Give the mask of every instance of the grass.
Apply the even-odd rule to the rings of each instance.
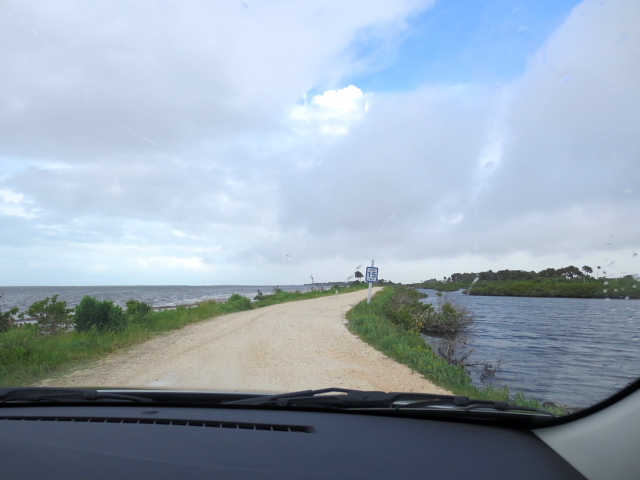
[[[290,292],[282,291],[276,287],[274,293],[266,295],[259,295],[253,305],[257,308],[287,302],[317,298],[330,295],[353,292],[362,290],[368,288],[368,283],[360,282],[347,287],[335,286],[329,289],[321,291],[317,290],[305,292],[298,292],[300,291]]]
[[[369,304],[364,301],[357,304],[348,312],[347,316],[349,329],[363,340],[387,356],[407,366],[435,384],[450,391],[456,395],[461,395],[479,399],[506,401],[534,408],[543,408],[538,400],[532,397],[527,398],[521,391],[512,395],[507,387],[498,388],[490,386],[479,388],[471,384],[471,379],[463,367],[450,364],[435,354],[419,335],[391,322],[386,315],[385,305],[396,293],[393,288],[386,287],[382,292],[378,292]],[[556,414],[566,413],[562,408],[545,409]]]
[[[226,314],[281,303],[361,290],[367,287],[365,283],[348,287],[338,287],[324,291],[296,292],[285,292],[278,290],[273,295],[263,295],[260,300],[252,303],[245,297],[234,294],[224,302],[207,301],[193,308],[180,307],[175,310],[166,310],[135,317],[130,317],[126,326],[121,332],[100,332],[93,330],[82,332],[73,331],[58,335],[37,335],[36,325],[25,325],[20,328],[12,328],[0,334],[0,387],[8,387],[30,385],[68,368],[132,346],[145,341],[157,335],[181,328],[189,324]]]

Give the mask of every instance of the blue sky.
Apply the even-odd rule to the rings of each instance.
[[[364,91],[383,92],[414,89],[424,84],[493,83],[503,83],[512,81],[524,71],[528,57],[541,47],[550,34],[560,26],[578,2],[574,0],[531,0],[527,1],[511,0],[440,0],[432,7],[408,19],[406,30],[401,33],[397,48],[377,61],[378,66],[375,70],[355,75],[344,80],[345,85],[354,84]],[[379,41],[367,39],[356,43],[352,48],[355,56],[366,57],[379,48]]]

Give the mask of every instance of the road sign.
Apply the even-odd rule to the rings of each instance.
[[[366,282],[375,283],[378,281],[378,268],[376,267],[367,267],[366,270],[365,280]]]

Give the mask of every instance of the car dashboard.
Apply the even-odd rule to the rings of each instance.
[[[424,478],[469,479],[532,479],[547,478],[580,479],[585,478],[559,455],[529,430],[422,418],[404,418],[367,414],[280,410],[159,406],[75,406],[11,405],[0,411],[0,450],[3,456],[1,477],[15,479],[57,478],[64,479],[226,478],[235,479],[343,478],[348,479]]]

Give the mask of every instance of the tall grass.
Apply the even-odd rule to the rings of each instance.
[[[324,291],[298,292],[288,292],[278,291],[273,295],[263,295],[261,300],[253,303],[243,295],[234,294],[224,302],[204,302],[193,308],[179,307],[175,310],[169,310],[129,316],[125,327],[120,331],[99,331],[95,328],[85,331],[74,331],[57,335],[39,335],[36,325],[24,325],[19,328],[12,328],[0,334],[0,387],[9,387],[33,384],[51,375],[62,371],[70,366],[95,359],[99,357],[142,342],[162,333],[181,328],[189,324],[212,318],[221,315],[290,301],[308,299],[360,290],[366,288],[366,284],[349,287],[340,287]]]
[[[325,290],[316,290],[305,292],[296,291],[294,292],[286,292],[276,287],[273,293],[265,295],[259,295],[253,304],[255,308],[293,301],[311,299],[331,295],[354,292],[368,288],[368,284],[363,282],[358,282],[346,287],[338,286],[337,285]]]
[[[208,302],[195,308],[181,308],[149,313],[141,317],[130,317],[125,328],[118,332],[91,330],[82,332],[74,331],[58,335],[39,335],[35,325],[25,325],[19,328],[14,328],[0,334],[0,386],[18,386],[32,384],[75,363],[88,361],[103,355],[140,343],[158,334],[182,327],[191,323],[243,309],[232,302],[219,303]]]
[[[522,392],[511,394],[507,387],[498,388],[490,386],[479,388],[473,385],[469,376],[462,365],[451,365],[435,354],[418,333],[409,331],[387,318],[385,305],[396,293],[393,288],[387,287],[382,292],[378,292],[369,304],[364,301],[357,304],[347,313],[348,325],[349,329],[363,340],[387,356],[407,366],[435,384],[456,394],[478,399],[506,401],[534,408],[542,408],[540,402],[532,397],[526,398]],[[557,414],[563,414],[564,409],[546,409]]]

